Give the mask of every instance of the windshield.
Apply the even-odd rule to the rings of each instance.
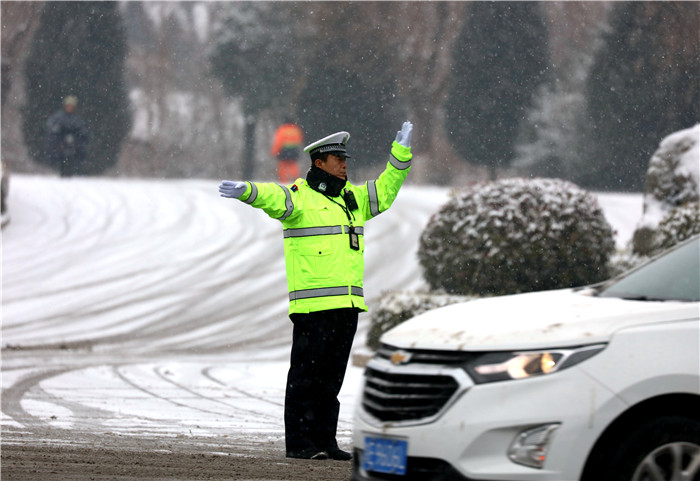
[[[640,300],[657,300],[700,301],[700,236],[676,249],[627,274],[623,277],[603,286],[598,295],[605,297],[617,297]]]

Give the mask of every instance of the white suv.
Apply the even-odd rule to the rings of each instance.
[[[700,237],[695,237],[643,266],[609,282],[590,287],[523,294],[477,300],[433,310],[397,326],[382,337],[382,347],[367,365],[360,399],[355,411],[353,481],[388,480],[472,481],[476,480],[589,481],[700,481],[700,269],[699,265]]]

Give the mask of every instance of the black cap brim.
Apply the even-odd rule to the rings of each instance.
[[[327,145],[311,150],[309,153],[312,158],[319,155],[326,154],[333,154],[341,157],[348,158],[353,158],[348,154],[344,145],[340,144],[333,145]]]

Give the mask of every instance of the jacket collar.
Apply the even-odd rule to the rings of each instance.
[[[306,179],[310,187],[314,190],[322,194],[332,197],[336,197],[340,195],[347,181],[334,176],[315,166],[312,166],[307,174]]]

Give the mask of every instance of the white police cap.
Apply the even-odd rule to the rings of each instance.
[[[313,159],[316,154],[332,153],[344,157],[350,157],[347,153],[346,144],[350,137],[349,132],[341,131],[330,135],[309,145],[304,148],[304,151],[309,153],[312,158]]]

